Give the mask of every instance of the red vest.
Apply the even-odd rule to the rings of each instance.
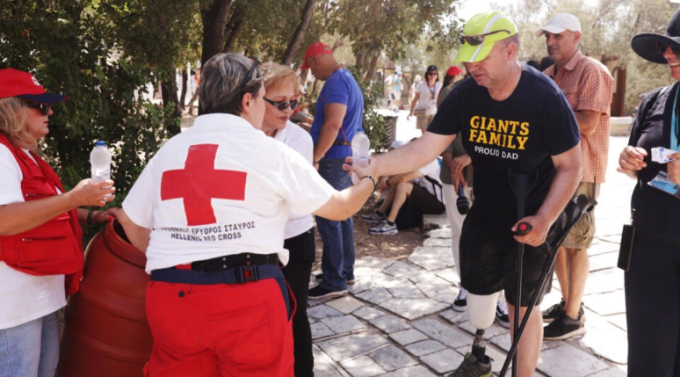
[[[73,209],[56,217],[37,227],[19,234],[8,236],[0,236],[0,259],[13,269],[35,276],[54,275],[66,274],[66,294],[71,295],[78,291],[79,283],[83,273],[83,266],[82,231],[78,221],[77,209]],[[13,145],[4,134],[0,132],[0,143],[6,146],[13,154],[23,174],[21,185],[22,193],[25,201],[38,200],[58,195],[56,188],[64,192],[60,179],[51,167],[36,154],[31,153],[37,164],[22,150]]]

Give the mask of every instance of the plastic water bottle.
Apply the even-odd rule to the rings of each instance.
[[[94,183],[99,183],[110,179],[110,169],[112,158],[111,154],[106,147],[106,142],[100,140],[95,143],[95,147],[90,154],[91,170],[91,181]]]
[[[355,135],[352,140],[351,145],[353,153],[353,165],[361,167],[367,167],[369,163],[369,157],[370,141],[367,135],[362,131],[364,130],[359,130]],[[354,185],[359,181],[359,177],[355,173],[351,173],[351,178]]]

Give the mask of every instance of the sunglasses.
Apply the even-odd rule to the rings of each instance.
[[[43,115],[48,115],[49,112],[51,108],[51,105],[42,103],[30,102],[25,102],[25,106],[31,108],[38,109],[41,113]]]
[[[266,102],[267,102],[281,111],[285,111],[289,106],[292,110],[295,110],[299,105],[299,101],[297,100],[283,101],[273,101],[264,97],[263,97]]]
[[[511,31],[507,29],[501,29],[485,33],[470,35],[464,35],[461,30],[459,33],[459,40],[461,45],[467,43],[472,46],[477,46],[483,43],[486,36],[502,32],[505,32],[511,35]]]
[[[243,92],[243,91],[249,82],[256,68],[260,67],[260,62],[257,58],[252,58],[250,59],[254,62],[253,63],[245,78],[240,87],[240,88],[239,92]]]
[[[673,45],[662,41],[656,41],[656,52],[661,55],[663,55],[669,46],[671,49],[673,54],[678,55],[680,55],[680,46]]]

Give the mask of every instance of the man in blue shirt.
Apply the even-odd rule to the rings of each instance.
[[[341,168],[346,157],[351,155],[351,141],[357,131],[362,129],[363,105],[363,96],[360,88],[349,71],[334,58],[332,48],[320,42],[316,42],[309,46],[305,53],[301,69],[310,69],[313,76],[317,79],[325,82],[318,99],[315,110],[315,116],[311,131],[314,144],[313,162],[322,177],[335,188],[340,190],[348,187],[352,184],[348,173]],[[319,285],[309,290],[309,298],[316,299],[346,295],[348,284],[354,284],[355,280],[353,268],[355,259],[353,228],[353,221],[351,217],[344,221],[332,221],[316,216],[318,230],[324,244],[322,259],[322,275],[317,277],[320,281]]]

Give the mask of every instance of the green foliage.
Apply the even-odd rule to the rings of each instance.
[[[90,176],[89,154],[96,140],[105,140],[114,151],[112,175],[118,191],[113,205],[119,205],[147,161],[158,148],[165,135],[163,124],[169,119],[169,113],[150,103],[136,100],[143,92],[152,75],[149,65],[139,57],[122,54],[119,48],[122,44],[99,1],[42,1],[0,0],[0,68],[10,67],[32,72],[48,91],[68,94],[70,99],[54,106],[54,114],[50,119],[50,131],[43,146],[44,155],[61,177],[66,189],[72,188],[82,179]]]
[[[387,117],[380,115],[375,111],[379,97],[375,90],[371,90],[369,83],[365,83],[360,80],[361,74],[356,67],[350,67],[350,71],[359,85],[364,98],[363,121],[363,128],[371,143],[371,146],[374,151],[379,153],[389,148],[388,133],[388,126],[393,117]]]

